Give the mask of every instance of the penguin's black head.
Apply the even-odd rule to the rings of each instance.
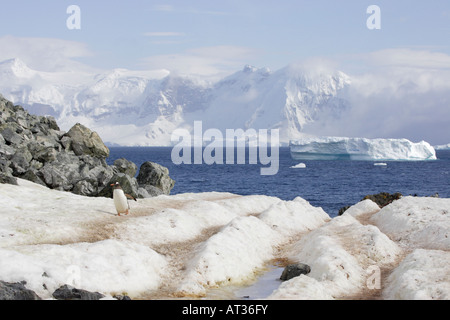
[[[114,187],[114,189],[121,189],[121,187],[119,183],[120,182],[117,182],[114,184],[109,185]]]

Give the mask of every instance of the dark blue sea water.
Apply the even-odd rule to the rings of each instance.
[[[386,192],[392,193],[397,192],[407,195],[429,196],[439,192],[439,197],[450,197],[450,150],[437,151],[438,161],[388,161],[386,166],[374,166],[375,162],[369,161],[337,160],[317,160],[301,161],[292,159],[289,148],[280,148],[280,161],[279,170],[276,175],[268,176],[260,175],[260,165],[225,165],[189,164],[174,165],[171,160],[171,147],[112,147],[107,163],[111,164],[117,159],[122,157],[134,162],[140,167],[143,162],[148,161],[156,162],[168,168],[171,176],[176,182],[171,194],[191,192],[206,192],[210,191],[229,192],[242,195],[257,194],[275,196],[284,200],[291,200],[299,196],[309,201],[312,205],[321,207],[331,216],[336,216],[341,207],[354,204],[361,200],[365,195]],[[306,168],[302,169],[289,168],[300,162],[306,163]]]

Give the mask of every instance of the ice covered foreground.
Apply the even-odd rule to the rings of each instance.
[[[132,213],[124,218],[116,216],[112,199],[85,197],[50,189],[19,179],[19,186],[0,184],[0,280],[11,282],[26,281],[27,288],[33,290],[42,298],[51,298],[51,293],[61,285],[68,284],[90,291],[96,291],[109,295],[126,293],[133,298],[149,298],[198,297],[207,296],[211,287],[226,288],[248,284],[273,260],[308,263],[311,267],[311,272],[282,283],[265,297],[269,299],[333,299],[370,297],[390,299],[450,299],[450,199],[405,197],[380,210],[374,202],[366,200],[348,209],[342,216],[332,219],[320,208],[314,207],[300,197],[288,202],[266,196],[239,196],[227,193],[184,194],[144,199],[132,203]],[[381,288],[371,288],[373,272],[378,268],[382,271]]]
[[[434,148],[428,143],[424,141],[416,143],[410,141],[406,139],[376,139],[358,138],[336,137],[309,137],[298,140],[294,140],[290,141],[290,148],[292,156],[296,159],[311,159],[336,160],[340,159],[363,160],[436,160],[436,153]]]

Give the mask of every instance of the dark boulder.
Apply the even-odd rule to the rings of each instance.
[[[161,190],[165,194],[170,194],[171,189],[174,187],[175,181],[169,177],[169,169],[165,167],[153,162],[147,161],[142,164],[140,168],[139,173],[137,177],[137,181],[140,187],[145,187],[146,185],[150,185],[155,187]]]
[[[311,270],[310,266],[307,265],[302,263],[297,263],[299,264],[293,264],[286,266],[281,275],[280,280],[285,281],[289,280],[302,274],[308,274]]]
[[[42,300],[34,291],[30,290],[25,287],[26,282],[11,283],[0,281],[0,300]]]
[[[84,290],[75,288],[71,286],[67,285],[64,285],[57,289],[56,289],[54,293],[52,294],[55,299],[60,300],[99,300],[104,297],[106,297],[102,294],[97,292],[91,292]]]

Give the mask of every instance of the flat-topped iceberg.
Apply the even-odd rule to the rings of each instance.
[[[338,160],[342,159],[355,160],[436,160],[436,153],[434,148],[428,143],[424,141],[415,143],[405,139],[376,139],[358,138],[336,137],[309,137],[298,140],[290,140],[290,149],[292,157],[297,160]]]
[[[438,145],[434,146],[435,150],[450,150],[450,143],[449,143],[445,145]]]

